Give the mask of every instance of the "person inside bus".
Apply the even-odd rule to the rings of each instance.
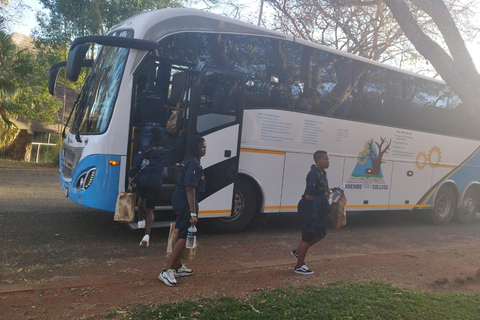
[[[275,84],[270,92],[269,97],[269,102],[271,107],[275,108],[286,109],[290,109],[292,99],[289,96],[286,89],[284,88],[286,87],[285,83],[280,82]]]
[[[137,186],[137,192],[139,196],[138,203],[137,202],[139,219],[138,224],[138,228],[145,228],[145,234],[140,243],[140,247],[148,247],[149,245],[151,227],[154,219],[153,211],[155,207],[155,203],[160,195],[163,182],[163,171],[167,157],[170,152],[175,146],[173,145],[169,148],[162,146],[162,141],[163,133],[160,128],[154,127],[151,131],[151,143],[140,150],[134,159],[133,165],[128,174],[129,187],[135,182]]]
[[[308,268],[305,263],[305,259],[308,249],[313,245],[323,239],[326,235],[326,220],[331,208],[328,199],[329,191],[327,176],[325,169],[329,168],[329,158],[326,151],[320,150],[314,153],[314,158],[315,164],[311,166],[311,169],[306,178],[306,188],[298,205],[298,213],[300,218],[302,229],[302,239],[296,250],[292,250],[291,254],[298,260],[294,268],[294,272],[298,274],[310,275],[314,272]],[[335,187],[332,191],[336,191]]]
[[[296,109],[303,111],[315,113],[324,114],[326,111],[321,105],[320,97],[318,93],[315,89],[310,87],[306,87],[302,93],[299,96],[296,102]]]
[[[175,232],[174,230],[172,245],[172,252],[166,264],[166,266],[157,277],[168,286],[176,286],[177,282],[176,278],[186,276],[192,275],[193,271],[185,266],[182,262],[180,257],[183,249],[186,245],[187,232],[190,225],[196,225],[197,222],[199,194],[205,191],[205,179],[200,162],[201,158],[206,155],[206,143],[203,137],[197,136],[193,136],[188,140],[186,154],[184,160],[181,165],[177,180],[177,184],[172,197],[172,205],[176,215]]]
[[[157,95],[157,93],[153,91],[153,84],[148,82],[148,76],[142,73],[138,78],[138,84],[139,92],[136,103],[136,115],[137,123],[140,127],[140,148],[144,148],[150,144],[152,129],[156,127],[161,129],[163,135],[164,134],[165,112],[161,97]]]

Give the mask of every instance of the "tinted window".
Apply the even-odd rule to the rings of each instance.
[[[196,63],[199,70],[206,66],[227,70],[239,71],[246,75],[245,108],[279,108],[343,118],[445,134],[479,138],[473,118],[449,88],[442,84],[348,58],[295,43],[268,38],[226,34],[178,34],[162,40],[163,54],[170,58],[183,60]]]

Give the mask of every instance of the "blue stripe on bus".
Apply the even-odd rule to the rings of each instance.
[[[465,190],[468,185],[472,182],[480,182],[480,146],[470,155],[458,166],[447,174],[428,190],[418,203],[419,204],[433,204],[433,197],[435,189],[439,186],[439,184],[446,180],[453,180],[458,189],[459,195],[461,196]]]
[[[64,181],[60,177],[61,187],[68,187],[68,196],[72,201],[81,205],[96,209],[114,212],[118,191],[120,171],[120,165],[115,166],[109,165],[109,161],[114,160],[120,162],[121,157],[114,155],[93,155],[85,158],[78,162],[72,176],[71,184]],[[90,187],[85,190],[81,190],[77,191],[75,187],[78,177],[92,168],[96,168],[95,176]]]

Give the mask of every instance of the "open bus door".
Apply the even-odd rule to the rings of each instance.
[[[235,185],[238,173],[244,99],[245,79],[244,74],[209,68],[205,68],[197,77],[192,89],[192,94],[186,116],[188,133],[189,136],[197,134],[205,138],[207,145],[206,155],[201,161],[206,180],[206,191],[201,196],[199,211],[201,218],[215,218],[202,220],[211,230],[219,232],[234,232],[239,231],[247,225],[250,219],[240,219],[239,211],[235,207]]]

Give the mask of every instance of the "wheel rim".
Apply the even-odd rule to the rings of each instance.
[[[476,215],[477,211],[477,204],[475,200],[471,195],[467,195],[463,202],[464,209],[467,216],[471,216]]]
[[[444,218],[448,217],[451,207],[451,203],[450,198],[446,195],[440,195],[442,196],[438,199],[437,204],[435,207],[435,209],[436,213],[439,217]]]
[[[244,197],[242,193],[238,190],[235,191],[234,200],[234,206],[231,217],[228,217],[218,218],[223,221],[232,221],[238,218],[242,213],[244,209],[245,205]]]

